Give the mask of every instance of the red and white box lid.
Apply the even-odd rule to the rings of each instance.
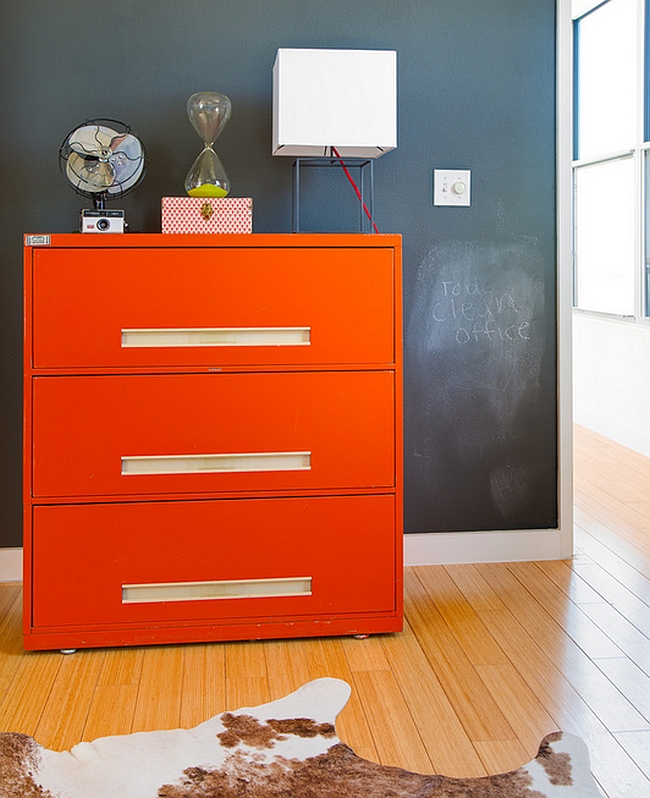
[[[162,233],[252,233],[252,198],[172,197],[162,197]]]

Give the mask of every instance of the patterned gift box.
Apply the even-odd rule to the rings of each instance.
[[[162,233],[252,233],[252,198],[170,197],[162,197]]]

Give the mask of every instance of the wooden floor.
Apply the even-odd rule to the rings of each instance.
[[[418,771],[471,776],[512,769],[532,758],[543,735],[560,728],[581,735],[590,748],[594,774],[609,798],[650,797],[650,460],[578,428],[576,435],[575,509],[576,555],[572,561],[409,568],[406,575],[406,625],[403,634],[358,640],[345,638],[84,651],[68,656],[57,653],[22,653],[20,634],[21,597],[19,585],[0,586],[0,729],[28,733],[45,745],[59,750],[101,735],[193,725],[221,711],[272,700],[319,676],[343,677],[353,686],[352,698],[337,722],[338,735],[364,757]]]

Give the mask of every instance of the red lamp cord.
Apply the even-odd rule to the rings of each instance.
[[[370,213],[359,189],[338,151],[335,147],[332,147],[332,152],[337,159],[354,190],[358,198],[362,205],[364,211],[370,222],[375,233],[380,233]]]

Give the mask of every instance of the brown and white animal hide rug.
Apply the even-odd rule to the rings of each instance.
[[[339,679],[323,678],[311,682],[286,697],[261,706],[220,714],[192,729],[148,732],[100,738],[92,742],[82,742],[67,752],[48,751],[29,736],[15,733],[0,733],[0,798],[602,798],[590,772],[586,747],[578,738],[558,732],[545,737],[535,759],[515,771],[489,777],[461,779],[435,775],[425,775],[364,761],[335,736],[334,720],[350,696],[350,687]]]

